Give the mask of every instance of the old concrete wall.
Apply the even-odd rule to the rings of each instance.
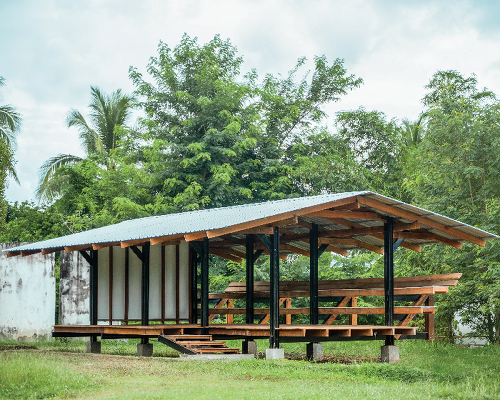
[[[27,340],[33,340],[45,337],[51,337],[52,327],[55,323],[55,254],[45,255],[37,254],[25,257],[15,257],[7,258],[7,254],[2,251],[25,243],[0,243],[0,338],[4,339]]]
[[[61,252],[60,267],[60,297],[59,304],[60,308],[59,317],[59,325],[90,325],[90,268],[88,263],[81,255],[78,251],[69,253]]]

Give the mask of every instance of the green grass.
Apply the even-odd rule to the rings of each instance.
[[[450,345],[429,343],[421,341],[407,341],[399,343],[401,362],[391,365],[372,362],[355,363],[350,365],[335,363],[313,363],[302,360],[306,344],[284,344],[285,352],[296,360],[267,361],[262,359],[234,361],[181,361],[175,352],[155,342],[154,358],[136,358],[136,341],[103,341],[101,356],[86,354],[83,342],[59,343],[55,341],[35,344],[36,349],[0,351],[0,395],[4,398],[35,398],[160,399],[324,399],[336,398],[367,399],[500,399],[499,367],[500,349],[497,345],[480,348],[463,348]],[[333,342],[324,344],[324,354],[341,357],[363,356],[368,357],[379,356],[381,342]],[[259,341],[259,350],[265,350],[266,341]],[[228,346],[240,346],[242,342],[229,342]]]

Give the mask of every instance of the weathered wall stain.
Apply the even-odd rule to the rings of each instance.
[[[52,328],[55,322],[55,254],[45,255],[37,254],[25,257],[14,257],[8,258],[3,250],[24,244],[25,243],[0,243],[0,339],[33,340],[51,336]]]

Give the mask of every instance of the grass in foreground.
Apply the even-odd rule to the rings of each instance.
[[[56,397],[116,399],[164,399],[321,399],[338,398],[361,399],[500,399],[499,364],[500,350],[498,346],[468,349],[447,345],[413,341],[400,342],[401,363],[390,365],[371,362],[349,365],[291,360],[269,361],[258,359],[233,362],[221,361],[183,361],[175,357],[175,352],[155,342],[155,355],[164,355],[148,359],[131,356],[136,353],[135,343],[103,341],[103,355],[85,355],[83,342],[71,342],[63,345],[52,342],[34,344],[37,349],[0,352],[0,395],[4,398],[45,398]],[[375,357],[379,355],[381,342],[336,343],[324,343],[324,354],[346,357],[355,356]],[[298,360],[305,351],[305,344],[286,344],[284,350]],[[266,341],[259,342],[259,349],[265,349]],[[111,354],[130,355],[125,357]],[[231,347],[237,343],[228,343]]]

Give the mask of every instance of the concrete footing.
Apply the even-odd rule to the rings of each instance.
[[[318,343],[312,342],[307,344],[306,351],[307,359],[313,361],[320,361],[323,357],[323,343]]]
[[[242,353],[245,354],[253,354],[253,355],[257,354],[257,342],[252,340],[244,340],[242,344]]]
[[[395,363],[399,361],[400,361],[399,356],[399,348],[398,346],[390,345],[385,345],[381,347],[381,358],[382,362],[389,363]]]
[[[266,349],[266,359],[284,359],[284,349],[276,348],[269,348],[271,349]]]
[[[137,354],[138,356],[147,357],[151,357],[153,354],[153,344],[151,343],[144,344],[140,343],[142,344],[137,344]]]
[[[89,353],[101,353],[101,342],[97,341],[90,341],[86,343],[86,352]]]

